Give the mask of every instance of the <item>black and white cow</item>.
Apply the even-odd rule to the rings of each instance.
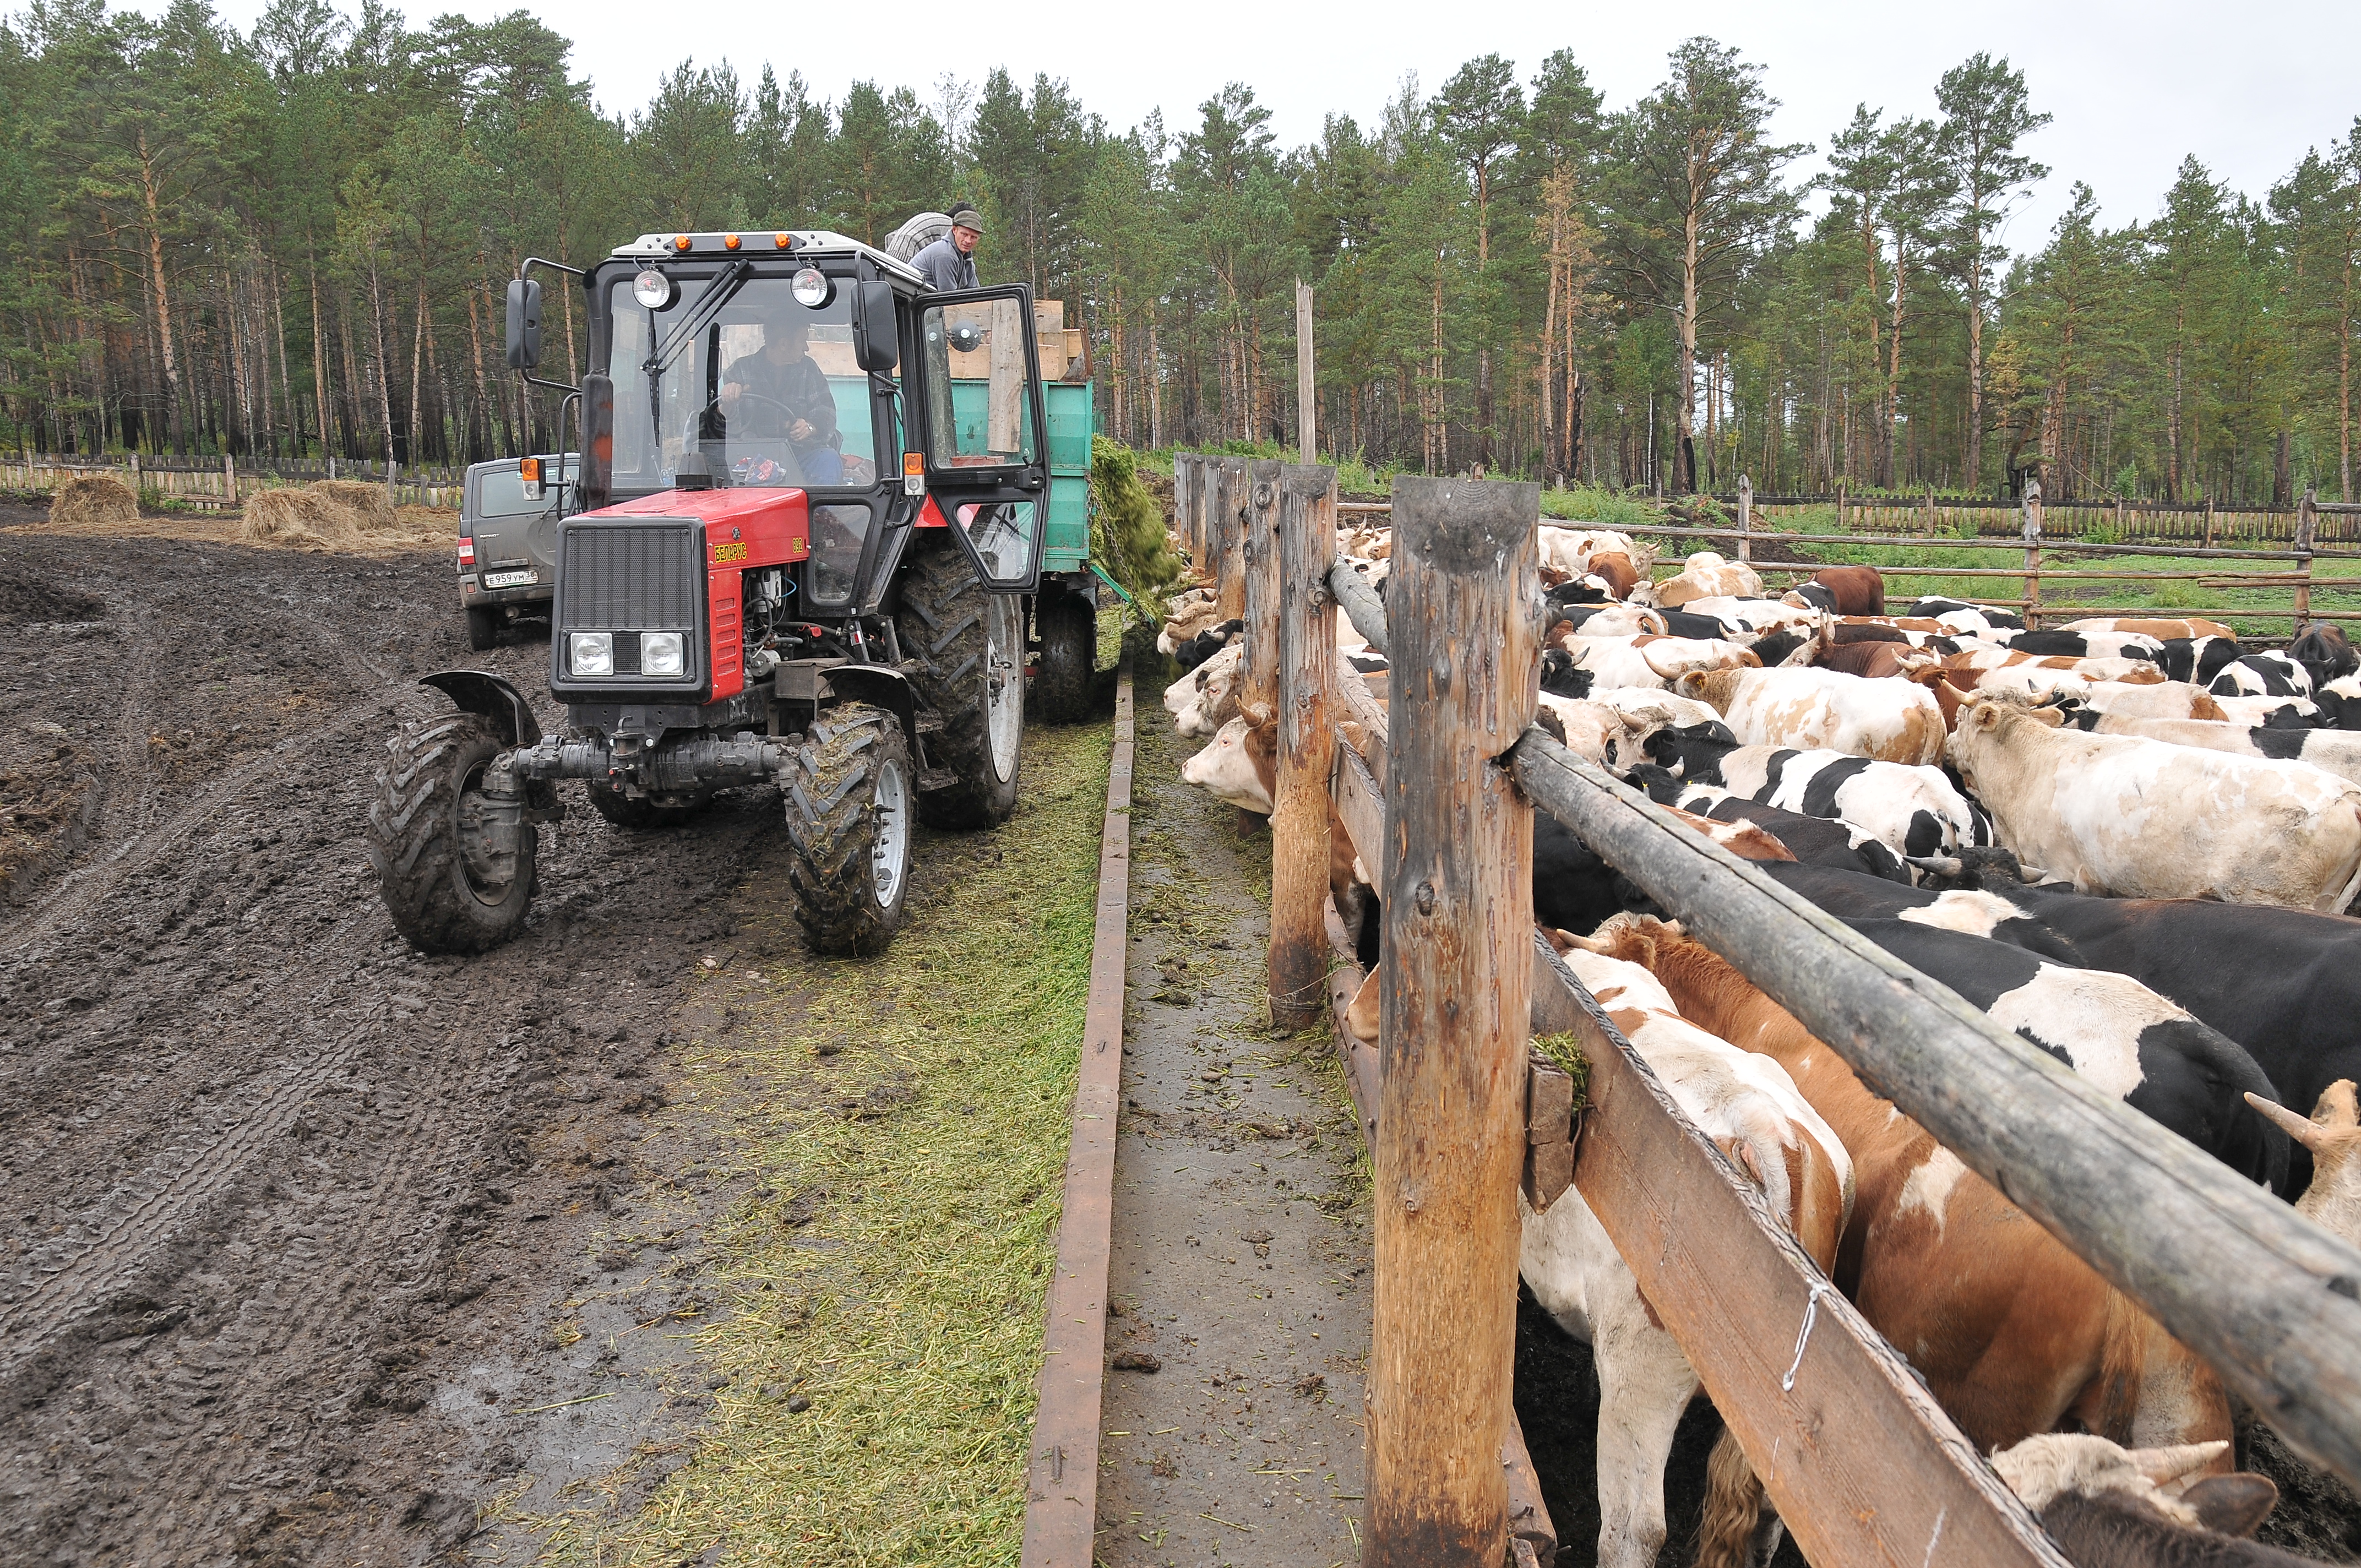
[[[1938,768],[1878,761],[1833,751],[1737,745],[1728,727],[1717,723],[1664,729],[1648,739],[1647,749],[1652,761],[1676,771],[1686,783],[1721,785],[1757,802],[1812,817],[1839,819],[1873,836],[1901,859],[1938,856],[1961,847],[1989,847],[1994,842],[1990,817]]]
[[[1978,615],[1992,628],[2022,630],[2026,625],[2021,616],[2004,609],[1937,596],[1927,596],[1917,599],[1907,613],[1909,617],[1939,620],[1948,615]]]
[[[2158,662],[2169,679],[2206,686],[2229,664],[2243,655],[2244,650],[2234,638],[2210,637],[2168,639],[2162,645],[2163,652]]]
[[[2267,652],[2243,654],[2225,664],[2208,685],[2208,691],[2216,696],[2257,696],[2281,697],[2309,697],[2313,688],[2310,672],[2303,663],[2283,652]]]
[[[2067,628],[2021,631],[1997,630],[1989,639],[2015,652],[2042,657],[2062,656],[2079,658],[2129,657],[2158,662],[2165,647],[2160,640],[2142,633],[2110,631],[2078,631]]]
[[[2109,899],[2031,888],[1993,885],[1991,894],[1938,894],[1818,867],[1782,865],[1765,870],[1793,890],[1839,918],[1892,918],[1914,908],[1952,928],[2014,943],[2047,956],[2056,949],[2024,939],[2030,921],[2085,965],[2135,978],[2241,1046],[2276,1086],[2281,1104],[2312,1104],[2337,1080],[2361,1078],[2361,919],[2281,907],[2194,899]],[[2311,1157],[2300,1146],[2292,1150],[2284,1194],[2296,1197],[2311,1180]]]
[[[1819,817],[1765,805],[1722,787],[1683,780],[1658,764],[1643,763],[1631,769],[1626,778],[1659,804],[1723,822],[1752,822],[1776,837],[1800,862],[1875,876],[1908,886],[1913,882],[1912,868],[1875,836],[1832,817]]]

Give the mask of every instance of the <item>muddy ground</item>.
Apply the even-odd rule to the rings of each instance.
[[[422,959],[394,937],[365,868],[357,832],[381,739],[425,703],[413,680],[427,669],[488,661],[530,692],[543,684],[544,641],[469,656],[444,554],[362,561],[147,536],[115,541],[0,532],[0,1173],[11,1207],[0,1293],[0,1559],[10,1563],[423,1562],[461,1543],[505,1478],[549,1460],[531,1426],[454,1410],[454,1389],[502,1417],[522,1400],[468,1368],[544,1332],[555,1298],[591,1276],[588,1242],[661,1169],[681,1201],[655,1261],[694,1244],[699,1210],[731,1199],[696,1181],[696,1151],[644,1145],[641,1119],[664,1102],[662,1051],[682,978],[730,930],[725,900],[744,855],[773,828],[767,792],[719,804],[695,832],[630,841],[579,807],[542,841],[545,893],[522,939],[478,960]],[[38,523],[39,513],[0,508],[0,526]]]

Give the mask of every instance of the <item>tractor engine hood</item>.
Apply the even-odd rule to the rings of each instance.
[[[728,488],[662,492],[567,518],[560,532],[553,620],[551,691],[562,700],[712,701],[736,696],[744,688],[741,579],[745,571],[793,565],[810,554],[809,505],[802,488]]]

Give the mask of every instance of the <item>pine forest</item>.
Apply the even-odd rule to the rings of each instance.
[[[1251,83],[1231,83],[1180,123],[1115,127],[1087,107],[1085,84],[995,69],[980,82],[857,82],[830,103],[797,75],[683,60],[644,106],[612,110],[569,67],[569,40],[520,11],[481,26],[448,16],[418,31],[375,0],[348,16],[320,0],[279,0],[247,35],[189,0],[153,18],[96,0],[41,0],[0,25],[0,206],[18,259],[0,284],[0,441],[30,451],[227,454],[259,464],[316,455],[446,466],[546,446],[555,406],[503,367],[501,290],[527,255],[578,264],[643,231],[831,228],[874,244],[912,214],[969,199],[985,214],[984,281],[1025,280],[1082,329],[1102,430],[1136,445],[1279,448],[1297,441],[1295,283],[1314,285],[1321,450],[1374,469],[1486,473],[1665,490],[1855,491],[2004,493],[2036,475],[2051,496],[2285,504],[2303,488],[2355,499],[2354,337],[2361,305],[2361,117],[2340,142],[2295,149],[2268,192],[2233,192],[2192,155],[2153,214],[2112,228],[2082,183],[2047,234],[2006,223],[2045,169],[2026,148],[2048,117],[2007,58],[1928,62],[1938,112],[1925,120],[1864,104],[1810,146],[1773,139],[1777,83],[1735,49],[1699,37],[1672,49],[1658,84],[1631,104],[1606,103],[1573,49],[1549,54],[1529,78],[1498,54],[1469,60],[1435,83],[1406,77],[1374,125],[1332,114],[1313,144],[1282,147]],[[583,323],[564,300],[545,371],[579,377]]]

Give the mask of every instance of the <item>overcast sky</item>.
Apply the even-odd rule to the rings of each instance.
[[[1284,147],[1316,138],[1323,113],[1345,111],[1370,126],[1407,71],[1432,93],[1466,58],[1498,50],[1528,77],[1551,50],[1571,47],[1611,106],[1625,104],[1661,80],[1666,52],[1688,34],[1708,34],[1765,67],[1782,138],[1822,147],[1861,100],[1892,113],[1934,115],[1933,84],[1943,71],[1979,49],[2008,57],[2026,73],[2034,106],[2056,115],[2029,149],[2055,170],[2022,209],[2007,237],[2013,247],[2038,247],[2077,178],[2092,184],[2112,225],[2152,216],[2182,157],[2192,152],[2232,188],[2261,199],[2309,148],[2345,136],[2361,114],[2361,0],[2252,0],[2228,6],[2181,0],[1981,0],[1928,5],[1840,0],[1599,6],[1510,1],[1467,6],[1379,0],[1315,6],[1222,0],[1125,6],[1050,0],[1013,6],[910,0],[876,5],[649,4],[644,0],[522,0],[576,45],[575,63],[609,113],[643,104],[660,75],[685,56],[731,60],[751,86],[764,62],[802,71],[819,95],[835,99],[856,78],[912,86],[927,96],[945,71],[978,82],[995,65],[1028,83],[1036,71],[1067,79],[1087,109],[1125,129],[1159,107],[1175,130],[1195,122],[1195,105],[1229,80],[1245,80],[1271,109]],[[515,0],[394,0],[416,22],[455,8],[480,20],[513,7]],[[250,27],[262,0],[215,0],[228,20]]]

